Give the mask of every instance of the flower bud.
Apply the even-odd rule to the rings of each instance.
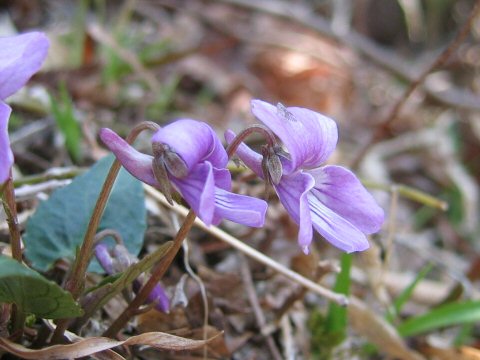
[[[95,256],[102,267],[106,272],[107,274],[111,275],[114,273],[113,260],[108,249],[107,245],[103,243],[100,243],[95,246],[94,253],[95,251]]]

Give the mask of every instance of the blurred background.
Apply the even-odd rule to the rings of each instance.
[[[257,122],[249,111],[251,98],[313,109],[335,119],[339,127],[339,145],[329,162],[351,167],[361,177],[388,214],[382,232],[371,237],[372,249],[354,256],[348,287],[361,304],[349,310],[349,323],[334,327],[331,305],[253,262],[249,263],[254,288],[270,332],[252,316],[246,286],[238,273],[239,259],[234,250],[200,232],[193,234],[192,264],[207,286],[211,306],[210,325],[225,332],[225,340],[212,350],[212,358],[255,359],[294,358],[314,359],[397,358],[480,359],[478,285],[480,276],[479,201],[480,163],[480,20],[477,0],[296,0],[292,1],[238,0],[205,1],[147,0],[106,1],[13,0],[0,2],[0,36],[35,30],[45,31],[52,42],[47,61],[28,86],[8,101],[14,109],[9,128],[16,164],[16,181],[56,168],[86,167],[107,153],[97,137],[100,127],[109,127],[125,136],[135,124],[148,119],[163,125],[175,119],[188,117],[211,123],[222,140],[225,129],[239,130]],[[327,243],[317,238],[312,256],[301,255],[296,243],[296,227],[272,195],[266,229],[248,232],[231,224],[223,225],[229,232],[303,274],[331,286],[338,283],[336,273],[344,264],[344,258]],[[190,309],[184,310],[181,321],[165,314],[161,319],[139,319],[137,331],[195,328],[201,320],[195,290],[190,291]],[[427,314],[442,304],[461,304],[449,313],[449,320],[417,333],[400,328],[405,320]],[[245,168],[234,167],[237,191],[262,196],[264,188]],[[23,223],[39,201],[27,196],[20,209]],[[183,265],[179,262],[169,275],[171,285],[178,282]],[[147,135],[139,140],[136,148],[149,152]],[[145,253],[155,242],[153,232],[147,234]],[[163,226],[159,219],[149,219],[151,226]],[[146,349],[139,358],[156,358]],[[397,314],[390,311],[403,295]],[[453,51],[447,58],[441,54],[450,46]],[[390,336],[390,326],[402,336]],[[440,58],[440,66],[429,69]]]

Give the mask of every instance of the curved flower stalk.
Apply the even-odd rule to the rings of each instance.
[[[362,251],[369,247],[369,243],[365,235],[377,232],[383,223],[384,213],[370,194],[351,171],[339,166],[319,166],[326,161],[335,148],[338,138],[337,126],[333,120],[309,109],[294,107],[287,108],[280,104],[276,106],[259,100],[252,100],[252,113],[276,134],[283,143],[285,150],[280,148],[274,149],[282,164],[282,176],[278,181],[268,173],[262,165],[263,156],[242,143],[238,148],[237,153],[241,160],[261,178],[269,177],[280,200],[290,215],[299,226],[298,242],[303,251],[307,254],[312,240],[314,229],[335,246],[347,252]],[[234,140],[235,134],[230,130],[225,134],[228,144]]]
[[[224,218],[247,226],[258,227],[263,226],[267,203],[261,200],[242,195],[231,193],[231,174],[226,168],[228,160],[227,154],[220,141],[212,129],[205,123],[189,119],[182,119],[172,123],[158,130],[152,137],[153,156],[141,153],[136,150],[110,129],[105,128],[100,130],[100,136],[102,140],[127,170],[138,179],[161,190],[171,203],[170,183],[174,186],[203,222],[208,225],[217,224]]]
[[[8,134],[8,122],[11,112],[11,108],[2,101],[17,91],[29,80],[32,75],[38,71],[47,54],[49,42],[46,36],[43,33],[35,32],[9,37],[0,37],[0,185],[4,184],[8,179],[10,175],[10,170],[13,163],[13,154],[11,150]]]
[[[122,245],[116,244],[111,251],[105,243],[100,243],[96,245],[94,250],[95,256],[102,267],[109,276],[125,270],[133,263],[138,261],[138,259],[129,253],[127,249]],[[164,313],[168,313],[170,309],[170,301],[162,286],[158,283],[150,293],[145,303],[155,303],[155,309]],[[145,282],[146,278],[144,274],[141,274],[138,278],[134,280],[132,286],[135,293],[139,291]]]

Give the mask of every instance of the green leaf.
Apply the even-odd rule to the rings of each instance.
[[[341,342],[346,337],[347,319],[347,307],[339,305],[333,302],[331,302],[329,308],[326,321],[326,328],[330,334],[334,335],[337,340],[337,344]],[[352,255],[350,254],[343,253],[341,259],[341,272],[338,274],[333,291],[347,295],[348,296],[351,282],[350,277],[350,272],[352,261]]]
[[[68,93],[65,83],[61,81],[59,88],[59,99],[54,99],[51,95],[50,98],[51,108],[53,115],[58,127],[65,138],[65,144],[70,155],[74,161],[78,162],[81,157],[81,132],[80,127],[75,117],[73,103]]]
[[[417,285],[420,283],[431,270],[433,265],[430,263],[423,267],[420,271],[415,278],[401,293],[395,300],[387,315],[387,318],[391,323],[397,315],[401,313],[401,311],[404,305],[410,298]]]
[[[35,268],[45,271],[59,258],[66,258],[73,259],[77,248],[82,242],[88,223],[102,186],[113,160],[113,156],[109,156],[101,160],[85,173],[79,176],[69,185],[54,192],[47,201],[42,202],[38,207],[35,213],[28,221],[24,238],[26,249],[25,254]],[[146,228],[146,213],[142,183],[133,177],[122,168],[114,185],[98,230],[109,229],[114,229],[122,235],[126,247],[132,254],[137,255],[141,249]],[[91,271],[103,272],[95,260],[95,266],[90,266]],[[113,239],[109,238],[107,242],[113,243]]]
[[[46,279],[41,275],[35,271],[8,257],[0,255],[0,303],[15,303],[24,313],[33,314],[38,317],[52,319],[77,317],[82,315],[83,311],[73,299],[70,293],[65,291],[55,283]]]
[[[438,307],[425,314],[408,319],[397,327],[397,329],[402,336],[412,336],[438,329],[442,327],[457,325],[467,324],[480,321],[480,301],[467,301],[461,302],[449,303]]]

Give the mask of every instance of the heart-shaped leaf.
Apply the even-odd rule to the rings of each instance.
[[[71,184],[52,193],[49,199],[41,203],[32,217],[28,221],[24,238],[26,246],[25,254],[35,268],[45,272],[58,258],[66,258],[73,259],[77,248],[83,240],[90,217],[107,174],[113,161],[113,156],[108,156],[97,163],[88,171],[75,179]],[[101,222],[98,231],[105,229],[114,229],[122,235],[126,247],[132,254],[137,255],[141,248],[146,228],[146,211],[142,184],[123,169],[121,169],[111,193]],[[95,261],[89,270],[99,272],[103,271]]]
[[[31,269],[8,257],[0,255],[0,303],[15,303],[24,313],[33,314],[39,317],[51,319],[76,317],[82,315],[83,311],[73,299],[70,293],[65,291],[55,283],[48,280],[38,273]]]

